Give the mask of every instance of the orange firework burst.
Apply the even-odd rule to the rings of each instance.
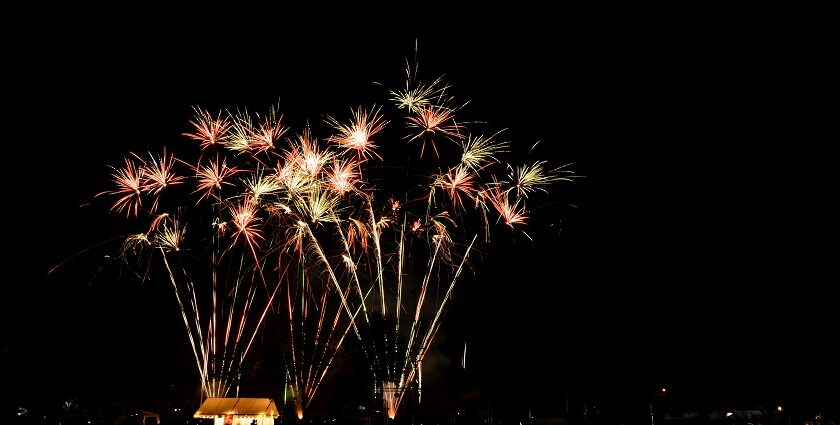
[[[387,123],[376,108],[370,113],[360,107],[353,112],[353,121],[349,124],[343,124],[332,118],[329,119],[335,129],[340,134],[330,137],[330,140],[347,150],[356,152],[359,159],[373,156],[377,156],[374,150],[376,147],[371,138],[382,130]]]
[[[407,117],[408,126],[417,129],[416,133],[409,138],[409,141],[421,140],[421,150],[420,154],[422,157],[427,143],[431,145],[435,153],[436,157],[439,157],[439,152],[435,142],[440,137],[447,138],[451,140],[463,139],[465,136],[461,134],[462,127],[454,119],[454,110],[443,106],[424,106],[416,110],[414,114]]]
[[[476,191],[476,176],[467,168],[463,166],[453,167],[448,173],[439,176],[435,182],[435,186],[442,188],[447,192],[453,204],[456,208],[462,205],[461,194],[471,198]]]
[[[343,194],[352,189],[354,184],[358,181],[356,170],[358,163],[351,160],[339,161],[335,160],[327,173],[327,183],[330,188],[339,194]]]
[[[490,197],[490,201],[499,214],[501,219],[508,225],[512,227],[518,224],[524,224],[527,218],[524,208],[519,206],[519,201],[512,203],[509,200],[506,192],[499,191],[498,187],[491,188]]]
[[[217,117],[213,117],[208,111],[197,108],[195,110],[195,118],[190,123],[194,128],[195,133],[184,133],[184,135],[194,140],[199,141],[202,149],[206,149],[215,145],[223,144],[227,141],[231,125],[227,119],[222,119],[220,113]]]
[[[202,193],[197,202],[200,202],[207,197],[212,195],[216,200],[220,200],[219,196],[213,192],[220,192],[223,185],[231,185],[227,178],[238,172],[238,169],[228,167],[226,163],[217,156],[216,160],[207,165],[200,165],[195,168],[197,184],[194,193]]]
[[[236,229],[233,233],[234,239],[241,237],[251,246],[255,245],[257,239],[262,239],[261,231],[258,225],[259,220],[256,214],[257,209],[253,198],[245,197],[239,204],[232,206],[230,211],[232,217],[232,221]]]
[[[246,129],[249,135],[247,144],[249,148],[259,152],[264,152],[274,148],[276,142],[280,140],[282,136],[289,130],[281,124],[282,116],[273,107],[270,111],[258,125]]]
[[[112,181],[116,185],[116,189],[99,193],[97,196],[105,194],[118,196],[110,209],[120,212],[125,212],[127,216],[137,215],[141,202],[141,189],[143,185],[143,175],[142,168],[138,168],[131,158],[126,157],[124,160],[124,166],[120,168],[115,168],[112,177]]]
[[[307,128],[298,137],[297,144],[293,146],[291,151],[287,153],[287,160],[290,159],[294,161],[294,166],[303,171],[311,178],[317,177],[326,163],[333,157],[334,152],[320,148],[317,140],[311,136],[311,131]]]

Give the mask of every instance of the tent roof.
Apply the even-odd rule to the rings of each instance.
[[[274,401],[268,398],[207,398],[193,416],[197,418],[210,418],[222,415],[253,416],[263,415],[277,418],[279,415]]]

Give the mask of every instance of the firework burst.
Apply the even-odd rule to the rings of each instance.
[[[112,195],[117,198],[113,203],[111,207],[112,211],[124,212],[128,216],[137,215],[141,204],[141,189],[143,186],[143,179],[142,168],[138,168],[134,160],[127,156],[124,160],[124,165],[120,168],[114,168],[114,172],[112,175],[112,181],[116,187],[112,190],[102,192],[97,195]]]
[[[415,57],[413,68],[410,62],[406,59],[405,78],[405,85],[401,90],[390,90],[391,100],[400,109],[405,109],[410,113],[415,113],[421,108],[428,107],[435,104],[446,104],[451,98],[446,98],[446,90],[450,87],[442,82],[443,78],[439,77],[431,83],[427,84],[418,80],[417,75],[417,62]]]
[[[383,118],[378,109],[369,112],[361,108],[353,111],[353,121],[349,124],[343,124],[332,118],[328,119],[338,134],[329,138],[345,150],[356,152],[359,159],[375,156],[380,159],[375,152],[376,147],[371,138],[382,130],[388,122]]]
[[[455,110],[444,106],[432,105],[418,108],[413,114],[407,117],[407,122],[409,127],[415,129],[414,134],[409,137],[409,142],[419,140],[421,144],[420,156],[422,157],[425,151],[427,144],[432,147],[437,158],[441,157],[436,143],[441,138],[452,140],[459,140],[465,137],[461,132],[464,128],[455,121],[454,116]]]
[[[194,128],[194,133],[184,133],[183,135],[199,142],[202,149],[206,149],[219,144],[224,144],[228,139],[231,126],[230,122],[226,119],[221,118],[221,114],[215,117],[204,109],[195,108],[195,118],[190,123]]]
[[[198,160],[178,160],[166,152],[147,161],[130,154],[111,176],[114,188],[99,194],[112,198],[111,210],[130,217],[148,217],[146,231],[126,239],[121,255],[151,255],[173,289],[195,358],[205,397],[225,396],[238,386],[243,364],[269,310],[280,307],[288,383],[300,415],[313,399],[348,335],[358,340],[370,365],[372,383],[382,396],[390,417],[394,417],[405,397],[421,378],[422,365],[432,345],[457,282],[477,245],[488,242],[492,223],[520,231],[529,219],[524,200],[548,189],[550,184],[575,177],[563,167],[551,167],[544,160],[521,166],[508,165],[500,158],[511,149],[509,143],[498,140],[499,132],[486,136],[473,133],[457,122],[442,80],[420,85],[409,68],[405,89],[391,92],[390,107],[354,109],[348,122],[327,118],[325,134],[316,137],[308,126],[291,138],[276,107],[263,116],[245,112],[213,114],[198,108],[187,137],[197,142]],[[376,186],[389,180],[388,169],[401,168],[423,156],[428,144],[435,152],[436,164],[412,178],[403,189]],[[397,165],[387,166],[385,151],[417,147],[398,140],[420,141],[416,155],[396,155]],[[460,157],[444,158],[435,143],[443,139],[461,146]],[[160,194],[176,190],[195,199],[168,206]],[[400,123],[389,138],[384,130],[391,123]],[[394,120],[385,119],[387,113],[398,114]]]

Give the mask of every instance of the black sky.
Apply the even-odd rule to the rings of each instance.
[[[840,368],[830,345],[837,332],[837,297],[831,295],[830,252],[820,248],[819,201],[825,159],[803,149],[764,120],[762,109],[797,46],[783,27],[683,10],[666,13],[667,20],[647,11],[601,11],[448,16],[444,11],[416,22],[339,20],[325,22],[310,14],[299,19],[262,17],[251,24],[216,18],[153,20],[48,19],[19,34],[10,51],[4,158],[4,280],[0,348],[2,374],[12,378],[0,387],[13,396],[95,394],[105,387],[115,394],[162,390],[164,381],[191,382],[193,371],[173,302],[166,288],[132,286],[97,273],[103,251],[77,257],[51,277],[46,270],[75,253],[109,237],[113,220],[99,207],[81,207],[105,186],[108,170],[128,150],[143,152],[179,142],[193,106],[263,108],[276,102],[297,125],[373,101],[374,81],[397,83],[418,39],[421,71],[429,78],[443,73],[467,105],[468,115],[503,129],[520,146],[541,141],[542,157],[574,166],[585,178],[556,192],[575,207],[556,207],[533,228],[534,242],[523,240],[490,253],[463,288],[442,353],[453,358],[465,337],[477,369],[467,380],[501,388],[529,388],[522,397],[550,398],[570,389],[640,397],[660,383],[703,400],[798,400],[817,404],[839,399]]]

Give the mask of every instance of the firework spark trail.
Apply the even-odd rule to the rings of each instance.
[[[314,341],[320,341],[321,333],[323,329],[323,325],[327,312],[327,302],[330,291],[324,291],[321,297],[321,305],[319,310],[320,312],[317,323],[316,328],[316,332],[314,337]],[[313,362],[311,362],[308,369],[305,387],[308,387],[311,379],[313,369],[317,365]],[[340,310],[338,316],[336,317],[340,317]]]
[[[310,403],[319,386],[330,367],[338,351],[339,350],[334,350],[330,355],[329,359],[326,364],[323,368],[321,373],[308,395],[308,400],[306,401]],[[346,326],[344,331],[341,336],[336,345],[340,347],[343,343],[344,339],[349,332],[356,317],[361,309],[361,307],[356,309],[356,312],[355,312],[351,322]]]
[[[397,287],[398,288],[395,306],[396,325],[397,333],[399,333],[400,315],[402,304],[403,275],[404,255],[405,229],[405,220],[403,220],[400,233],[400,239],[398,252]]]
[[[423,279],[421,286],[419,300],[417,301],[417,305],[415,312],[414,323],[418,322],[420,320],[420,316],[427,291],[430,278],[441,247],[442,239],[438,238],[435,245],[434,253],[429,260],[429,264]]]
[[[429,264],[421,285],[419,298],[415,308],[415,315],[409,333],[409,339],[406,345],[406,354],[402,368],[403,371],[407,370],[411,359],[410,354],[419,330],[420,316],[425,298],[426,292],[428,285],[429,279],[434,269],[434,265],[437,259],[441,244],[440,239],[439,238],[435,248],[434,253],[429,260]]]
[[[307,390],[312,387],[312,383],[313,377],[317,374],[317,370],[322,364],[322,360],[326,353],[326,349],[319,352],[313,350],[308,369],[306,374],[304,386]],[[323,326],[326,317],[330,291],[324,291],[322,295],[321,301],[319,318],[317,324],[315,337],[313,341],[317,344],[322,340],[322,333],[326,331]],[[326,341],[332,340],[333,333],[336,328],[337,321],[342,317],[342,313],[341,309],[336,309],[333,324],[327,331]]]
[[[219,350],[219,336],[217,330],[218,310],[218,279],[215,256],[213,258],[214,267],[211,280],[213,288],[211,302],[212,309],[205,330],[202,310],[197,296],[198,292],[192,278],[185,268],[181,269],[181,278],[177,279],[165,251],[179,252],[183,234],[177,220],[171,220],[171,226],[167,220],[152,228],[160,228],[154,239],[162,252],[164,263],[171,280],[187,328],[188,336],[196,358],[199,373],[202,378],[202,387],[208,396],[226,395],[234,384],[241,360],[247,355],[256,335],[256,331],[246,337],[248,318],[256,296],[256,286],[249,284],[240,298],[239,292],[242,284],[248,278],[246,274],[238,273],[227,307],[227,324],[224,335],[223,349]],[[259,329],[278,290],[279,280],[258,316],[255,329]],[[257,263],[251,273],[252,278],[258,275],[262,276],[260,267]],[[241,271],[245,258],[243,254],[239,266]],[[192,324],[188,316],[189,312],[192,316]],[[188,303],[183,302],[185,294]]]
[[[349,317],[353,318],[353,315],[342,292],[341,286],[338,279],[336,277],[331,264],[325,254],[309,226],[302,222],[299,224],[305,227],[309,234],[314,248],[323,262],[323,264],[327,271],[331,281],[335,284],[335,288],[341,296],[341,303]],[[355,324],[355,321],[351,320],[350,322],[353,326],[354,330],[359,338],[361,338],[359,335],[358,330]]]
[[[367,311],[366,302],[368,296],[374,287],[372,286],[368,289],[367,294],[363,295],[361,284],[358,276],[356,263],[352,259],[351,249],[347,239],[342,231],[341,226],[337,226],[337,231],[340,237],[345,250],[343,257],[353,277],[353,282],[355,285],[360,300],[359,307],[353,317],[351,324],[354,324],[360,308],[363,314],[364,323],[370,328],[371,324]],[[373,359],[374,364],[379,364],[375,342],[372,342],[373,346]],[[365,358],[371,360],[370,354],[364,344],[362,347]],[[362,222],[354,221],[359,225],[364,226]],[[361,249],[366,250],[366,245]],[[342,336],[341,341],[345,338]],[[375,372],[374,377],[375,380]]]
[[[464,256],[455,273],[445,295],[435,313],[434,318],[429,326],[429,331],[424,338],[421,344],[422,352],[426,352],[432,339],[431,336],[436,333],[439,325],[438,322],[442,313],[445,309],[447,303],[451,297],[452,291],[458,278],[459,277],[468,258],[477,237],[477,235],[475,235],[466,250]]]
[[[291,373],[294,377],[295,394],[298,394],[295,401],[299,414],[308,406],[330,366],[349,329],[354,328],[361,306],[356,307],[353,313],[348,312],[349,305],[346,300],[352,291],[358,290],[358,285],[349,284],[343,288],[339,286],[341,281],[335,274],[334,267],[329,261],[312,227],[299,220],[295,226],[304,231],[304,235],[309,242],[308,246],[318,263],[323,265],[328,277],[319,302],[317,319],[314,324],[314,339],[308,339],[303,336],[308,328],[303,322],[298,332],[302,335],[297,339],[295,326],[290,327],[291,343],[294,347],[292,353]],[[334,311],[329,326],[326,322],[326,315],[329,308],[330,294],[338,294],[339,308]],[[303,286],[301,293],[301,311],[305,315],[308,308],[307,295],[314,288],[311,283]],[[335,230],[341,235],[342,243],[349,253],[349,248],[341,230],[341,226],[334,220],[326,220],[327,224],[334,223]],[[337,341],[335,337],[340,321],[348,316],[352,316]],[[290,323],[297,323],[292,313]],[[342,261],[343,266],[347,266],[346,261]],[[304,271],[310,267],[302,267]],[[299,261],[305,261],[305,256]]]
[[[344,311],[340,308],[334,311],[333,326],[328,329],[323,328],[324,321],[328,309],[329,295],[330,291],[326,290],[321,296],[318,309],[319,313],[315,328],[316,338],[309,339],[301,335],[299,339],[295,337],[296,332],[307,333],[303,321],[300,328],[296,328],[297,321],[291,301],[296,297],[292,294],[288,293],[287,307],[290,313],[290,334],[292,338],[291,343],[293,347],[291,355],[290,373],[294,378],[294,386],[293,390],[296,395],[295,404],[301,413],[314,396],[315,380],[316,375],[323,373],[324,362],[320,359],[329,354],[328,343],[333,339],[332,335],[335,330],[335,325],[344,315]],[[314,288],[309,284],[305,284],[300,293],[302,303],[300,313],[305,319],[308,309],[307,304]],[[304,274],[301,279],[306,279]]]
[[[370,214],[370,219],[372,235],[372,238],[374,242],[377,271],[376,280],[378,284],[381,301],[381,315],[386,317],[387,311],[385,301],[385,297],[382,267],[382,254],[380,242],[379,231],[376,221],[375,214],[373,210],[372,201],[368,199],[368,206]]]
[[[294,327],[295,320],[293,314],[291,285],[287,285],[287,304],[289,316],[288,317],[289,321],[290,341],[290,355],[291,367],[287,368],[287,373],[290,373],[289,369],[293,371],[297,371],[297,351],[295,347],[295,325]],[[294,379],[294,383],[293,388],[300,388],[300,382],[297,373],[291,373],[291,374]]]
[[[337,231],[339,235],[345,251],[343,255],[344,262],[351,273],[353,277],[353,282],[357,290],[360,300],[366,299],[362,292],[361,283],[358,276],[356,264],[351,257],[351,249],[348,240],[340,226],[338,226]],[[367,312],[366,303],[361,301],[360,307],[364,318],[365,323],[370,323]]]
[[[324,137],[308,126],[291,134],[277,107],[262,115],[241,111],[214,114],[198,108],[185,136],[197,142],[197,160],[180,160],[164,148],[162,155],[144,159],[130,153],[111,175],[112,188],[97,194],[112,197],[111,210],[132,220],[149,217],[148,231],[127,238],[120,255],[143,254],[144,245],[161,252],[163,271],[173,287],[197,366],[204,396],[223,395],[238,387],[244,360],[273,305],[286,305],[289,337],[285,360],[298,414],[312,401],[351,328],[370,364],[374,388],[381,390],[394,416],[411,386],[420,384],[422,363],[437,335],[459,278],[478,240],[489,244],[491,222],[521,234],[531,214],[526,208],[555,183],[576,178],[565,166],[555,167],[543,160],[515,166],[501,162],[512,146],[499,138],[500,130],[485,137],[455,118],[467,104],[456,105],[441,77],[428,84],[419,81],[415,67],[407,66],[405,88],[389,92],[393,107],[354,108],[348,121],[327,118]],[[418,170],[405,175],[405,193],[390,193],[374,185],[389,178],[375,173],[394,168]],[[397,167],[377,166],[396,147],[416,149],[419,143],[419,155],[401,157]],[[162,195],[171,191],[196,198],[185,204],[182,196]],[[402,135],[382,131],[391,124],[401,128]],[[435,152],[434,158],[422,158],[428,144]],[[142,276],[155,274],[150,265]]]
[[[332,358],[336,353],[336,351],[329,352],[328,350],[321,350],[320,357],[313,369],[313,373],[310,377],[307,383],[307,387],[310,388],[310,396],[314,394],[314,390],[318,386],[314,379],[318,379],[317,371],[322,369],[328,357]],[[330,328],[328,337],[324,340],[328,341],[332,341],[335,332],[342,317],[342,310],[336,310],[332,325]],[[352,326],[358,313],[359,309],[357,308],[352,317],[351,320],[342,336],[339,340],[339,344]],[[344,295],[345,299],[348,296],[352,288],[348,286]],[[307,403],[311,401],[311,397],[307,399]]]
[[[165,254],[161,247],[163,261],[170,278],[170,282],[172,283],[175,293],[177,302],[178,302],[187,333],[196,361],[197,366],[202,379],[202,385],[204,385],[204,392],[208,391],[206,379],[206,369],[202,367],[202,362],[199,356],[199,351],[196,347],[195,341],[193,336],[193,332],[188,319],[186,310],[184,308],[180,295],[179,289],[173,273]]]
[[[196,298],[196,293],[193,282],[189,278],[185,272],[184,275],[185,288],[188,290],[192,307],[191,307],[194,313],[194,318],[196,338],[199,342],[199,349],[203,354],[208,352],[205,347],[204,337],[202,335],[202,330],[200,326],[201,323],[199,310]],[[205,357],[205,366],[206,364],[206,355]]]
[[[281,285],[279,284],[283,281],[279,281],[275,288],[267,302],[266,301],[265,306],[256,325],[256,328],[259,329],[268,311],[272,305],[273,300],[275,296]],[[256,336],[256,331],[251,336],[249,341],[244,350],[242,356],[244,357],[248,352]]]

